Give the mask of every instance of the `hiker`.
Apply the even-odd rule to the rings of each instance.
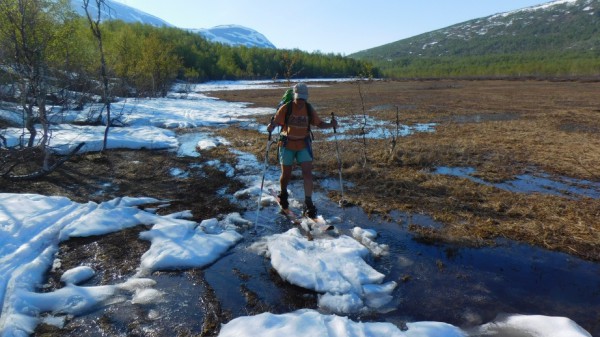
[[[308,86],[304,83],[298,83],[293,88],[293,101],[283,105],[278,110],[274,118],[267,128],[270,133],[277,125],[282,127],[281,135],[279,139],[281,172],[280,181],[280,204],[283,209],[287,209],[289,206],[287,188],[292,176],[292,169],[295,162],[301,167],[304,184],[305,203],[303,213],[310,218],[316,218],[317,211],[312,199],[313,186],[312,167],[313,155],[311,145],[312,140],[310,129],[310,124],[319,128],[332,128],[337,127],[337,122],[334,118],[330,123],[325,122],[319,118],[316,112],[308,102]]]

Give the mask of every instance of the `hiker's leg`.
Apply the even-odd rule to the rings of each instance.
[[[287,187],[291,179],[292,173],[292,165],[283,165],[282,163],[281,168],[280,185],[281,191],[282,193],[287,194]]]
[[[313,188],[313,175],[312,177],[313,161],[312,156],[308,148],[305,148],[299,151],[298,151],[296,160],[300,164],[304,183],[304,187],[305,197],[312,198]]]
[[[280,193],[278,194],[280,207],[285,210],[289,208],[289,204],[288,197],[287,187],[291,179],[292,166],[286,165],[281,165],[280,188]]]
[[[281,193],[287,196],[287,187],[291,179],[292,174],[292,170],[294,162],[295,151],[290,150],[284,147],[280,147],[280,158],[281,170],[280,183]]]
[[[311,218],[315,218],[317,215],[317,210],[312,200],[313,186],[312,165],[312,161],[309,161],[301,163],[302,172],[304,183],[305,198],[304,203],[303,214]]]
[[[304,184],[304,191],[305,197],[309,197],[310,198],[312,197],[313,189],[313,179],[312,170],[313,166],[312,161],[305,161],[307,162],[302,162],[300,165],[301,167]]]

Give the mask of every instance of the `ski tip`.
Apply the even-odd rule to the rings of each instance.
[[[349,201],[344,199],[340,199],[338,203],[340,207],[344,208],[345,207],[350,207],[355,205],[353,204]]]

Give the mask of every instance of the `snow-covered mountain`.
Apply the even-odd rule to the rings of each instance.
[[[200,34],[210,41],[236,46],[241,46],[267,48],[276,48],[264,35],[250,28],[237,25],[224,25],[206,29],[187,29],[187,30]],[[133,23],[137,22],[160,27],[164,26],[173,27],[173,25],[155,16],[149,14],[137,9],[115,1],[105,0],[109,9],[103,8],[102,13],[102,18],[108,18],[111,20],[121,20],[127,22]],[[71,0],[72,7],[81,15],[85,15],[85,11],[83,5],[83,0]],[[90,1],[90,13],[96,13],[97,9],[95,1]]]
[[[264,35],[252,29],[237,25],[222,25],[207,29],[189,29],[192,31],[201,34],[211,41],[232,45],[241,45],[249,47],[276,48]]]
[[[103,20],[107,18],[111,20],[120,20],[131,23],[140,22],[138,23],[148,24],[159,27],[164,26],[174,27],[171,24],[157,17],[144,12],[116,1],[106,0],[107,8],[103,6],[101,16]],[[79,14],[85,16],[85,12],[83,0],[71,0],[71,4],[74,10]],[[98,8],[95,1],[89,1],[89,12],[94,16],[97,12]]]
[[[556,0],[539,5],[471,20],[444,28],[353,54],[353,57],[375,60],[391,60],[399,58],[409,58],[451,56],[467,56],[497,54],[527,53],[531,52],[584,51],[597,50],[600,46],[600,0]]]

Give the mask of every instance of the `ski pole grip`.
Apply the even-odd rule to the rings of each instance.
[[[334,114],[334,113],[335,112],[331,112],[332,124],[335,119]],[[336,128],[337,127],[333,126],[334,133],[337,133]]]

